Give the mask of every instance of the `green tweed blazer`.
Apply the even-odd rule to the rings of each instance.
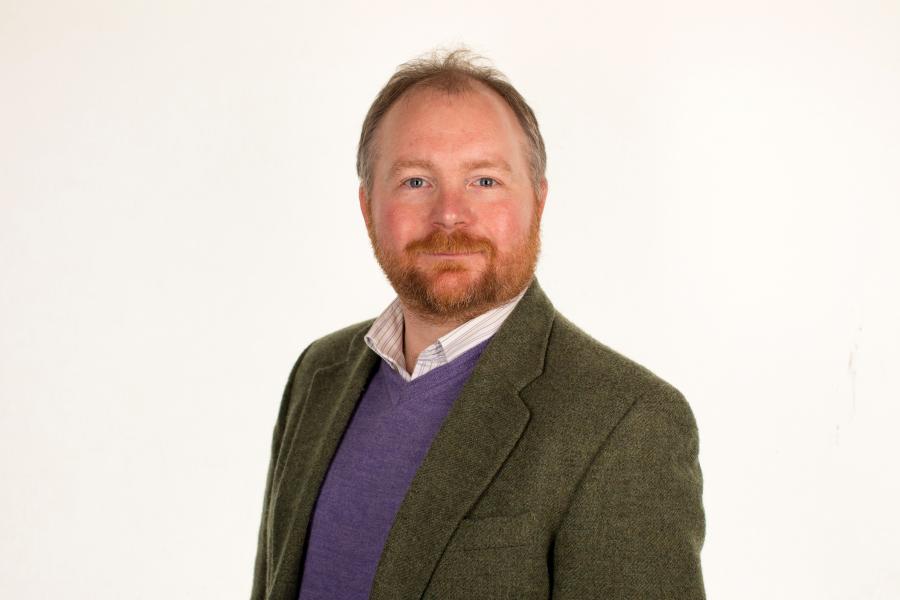
[[[371,600],[409,599],[703,599],[700,558],[705,526],[697,430],[693,416],[682,394],[649,371],[600,344],[559,314],[535,281],[489,343],[434,440],[403,501],[382,552],[370,596]],[[371,320],[341,330],[312,343],[299,358],[289,378],[275,426],[260,528],[252,592],[252,599],[296,600],[311,512],[328,467],[359,398],[380,360],[363,342]]]

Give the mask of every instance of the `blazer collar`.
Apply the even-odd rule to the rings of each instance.
[[[531,416],[518,393],[541,373],[555,310],[535,279],[512,313],[491,340],[440,428],[400,507],[382,554],[370,596],[371,600],[420,597],[448,541],[462,519],[479,498],[518,441]],[[284,467],[273,489],[272,532],[270,564],[274,567],[271,598],[295,598],[299,592],[299,577],[311,514],[325,474],[356,405],[380,360],[364,343],[364,328],[354,337],[344,361],[318,369],[313,376],[300,420],[293,432]]]

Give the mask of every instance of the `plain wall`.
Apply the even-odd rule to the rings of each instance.
[[[536,110],[548,147],[550,192],[544,217],[540,282],[558,309],[598,339],[649,367],[688,396],[700,426],[708,533],[702,561],[710,599],[883,599],[900,597],[897,443],[900,343],[898,267],[900,207],[900,2],[528,2],[172,2],[2,0],[0,11],[0,594],[5,598],[247,598],[272,428],[288,370],[303,347],[326,332],[377,315],[393,296],[370,251],[356,199],[355,144],[367,106],[397,64],[439,45],[467,44],[503,69]]]

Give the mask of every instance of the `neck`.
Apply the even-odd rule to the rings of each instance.
[[[404,318],[404,341],[403,348],[407,372],[412,373],[420,353],[444,335],[464,323],[468,319],[452,319],[444,321],[436,321],[432,319],[426,318],[407,308],[405,304],[401,304]]]

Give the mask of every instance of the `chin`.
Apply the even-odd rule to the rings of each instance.
[[[441,296],[450,295],[457,297],[464,297],[478,282],[481,276],[481,273],[465,269],[454,268],[441,270],[428,276],[430,292],[437,297]]]

